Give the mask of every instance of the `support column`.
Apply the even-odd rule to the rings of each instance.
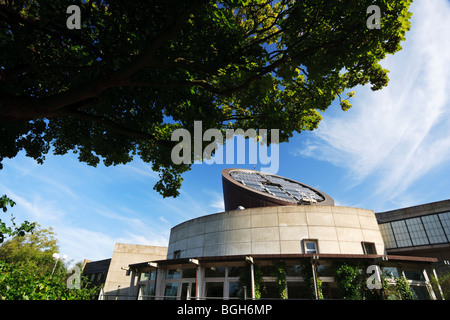
[[[437,300],[436,294],[435,293],[431,285],[431,283],[425,268],[423,268],[422,271],[424,278],[426,286],[427,289],[430,295],[432,300]]]
[[[246,259],[246,261],[250,263],[250,268],[251,286],[251,294],[252,300],[255,300],[255,287],[254,270],[254,262],[252,257],[251,256],[247,256]]]
[[[319,298],[319,291],[317,279],[316,259],[316,258],[314,254],[311,259],[313,279],[314,283],[315,295],[316,300],[320,299]]]
[[[164,299],[163,295],[164,295],[163,281],[164,277],[163,278],[164,269],[157,268],[157,273],[155,281],[155,300],[162,300]]]
[[[195,295],[196,300],[199,300],[200,298],[201,286],[202,278],[203,278],[201,274],[200,264],[198,259],[189,259],[189,262],[195,264],[196,266],[196,281],[195,286],[196,290],[196,297]],[[190,286],[189,284],[188,291],[190,291]],[[189,292],[189,296],[190,298],[190,294]]]
[[[130,296],[136,297],[132,299],[137,299],[139,292],[138,293],[137,283],[139,275],[139,271],[138,273],[135,269],[130,269],[131,274],[130,281],[130,285],[128,291],[128,295],[131,295],[129,296],[124,298],[126,299],[130,299],[131,297]],[[120,284],[118,287],[116,296],[116,300],[121,299],[119,298],[120,294]]]
[[[197,265],[196,282],[196,300],[200,300],[202,299],[202,295],[203,283],[203,269],[201,265],[199,264]]]
[[[437,284],[440,295],[443,301],[444,300],[445,300],[444,294],[440,285],[439,281],[435,268],[431,269],[433,270],[433,274],[436,280],[436,284]]]
[[[135,282],[136,273],[134,269],[131,269],[130,272],[130,288],[134,288],[136,281]]]

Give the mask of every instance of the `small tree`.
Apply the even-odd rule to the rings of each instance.
[[[0,256],[3,261],[7,263],[14,264],[15,268],[24,270],[28,270],[36,274],[42,275],[46,273],[51,273],[55,265],[55,261],[52,257],[53,254],[58,251],[57,241],[52,228],[46,229],[41,228],[39,224],[35,224],[34,232],[23,235],[17,235],[3,243],[0,247]],[[62,265],[62,261],[58,261],[59,267]]]
[[[413,300],[414,298],[414,294],[410,287],[408,282],[406,278],[403,276],[400,277],[396,279],[398,293],[401,300]]]
[[[361,274],[360,270],[357,266],[346,263],[338,263],[335,267],[335,278],[338,284],[339,290],[341,294],[342,298],[347,299],[357,300],[361,299],[361,285],[362,283],[361,278]]]
[[[89,300],[95,297],[98,288],[89,288],[84,285],[79,289],[71,289],[67,286],[66,281],[67,275],[62,268],[53,274],[49,273],[41,274],[36,274],[26,269],[18,268],[14,264],[10,264],[0,261],[0,300]]]
[[[414,300],[414,294],[410,288],[407,279],[403,276],[397,277],[390,274],[383,274],[382,278],[384,291],[386,300]]]
[[[287,292],[286,271],[286,267],[285,263],[280,262],[276,264],[276,267],[275,274],[277,278],[277,286],[279,297],[279,298],[283,299],[287,299]]]
[[[65,267],[59,259],[56,264],[51,255],[58,251],[57,241],[52,229],[42,229],[35,223],[26,222],[17,228],[13,222],[13,227],[6,227],[4,223],[1,224],[2,236],[6,234],[13,237],[0,245],[0,300],[49,300],[90,299],[94,298],[98,291],[98,287],[87,287],[87,281],[80,280],[80,289],[70,289],[67,283],[68,275]],[[5,196],[0,199],[4,213],[8,204],[12,207],[15,203]]]

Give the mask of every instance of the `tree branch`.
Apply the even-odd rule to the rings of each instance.
[[[202,87],[206,89],[212,93],[221,95],[222,91],[216,88],[208,83],[204,80],[191,80],[189,81],[177,81],[161,82],[133,81],[126,84],[126,86],[137,87],[141,87],[164,88],[168,88],[187,87],[191,87],[198,86]]]
[[[148,66],[161,46],[168,41],[176,37],[181,28],[197,5],[201,4],[202,0],[192,0],[179,16],[176,22],[165,31],[152,40],[147,47],[142,55],[132,62],[120,69],[111,72],[79,86],[51,96],[37,99],[29,99],[28,101],[34,101],[32,105],[23,103],[28,100],[23,97],[15,97],[9,96],[8,99],[0,99],[0,113],[2,117],[9,117],[17,119],[26,120],[37,118],[42,118],[44,115],[69,106],[74,105],[84,100],[97,96],[107,89],[120,86],[127,85],[131,80],[132,75],[143,68]]]
[[[46,26],[44,21],[43,21],[38,17],[29,17],[16,12],[5,5],[0,5],[0,13],[4,18],[5,21],[11,26],[22,24],[32,27],[35,30],[40,30],[44,32],[58,37],[67,36],[76,41],[85,47],[91,49],[99,58],[104,58],[104,54],[101,50],[91,43],[86,41],[81,37],[77,31],[73,31],[69,29],[53,25],[49,26]]]
[[[136,130],[120,125],[113,121],[105,117],[91,114],[74,109],[66,109],[58,111],[58,117],[63,116],[70,116],[80,120],[89,122],[93,122],[97,123],[106,128],[116,133],[126,136],[140,139],[152,142],[159,146],[166,147],[170,146],[170,142],[163,140],[158,139],[157,137],[151,134],[141,131]]]
[[[129,64],[123,68],[115,72],[114,76],[120,78],[130,80],[132,75],[143,68],[149,66],[152,60],[155,56],[159,48],[166,42],[176,37],[182,26],[187,20],[194,9],[202,0],[192,0],[189,6],[185,8],[178,18],[176,22],[165,32],[161,34],[157,37],[148,45],[143,54],[134,61]]]
[[[179,68],[187,70],[194,71],[202,73],[212,74],[217,73],[219,69],[224,67],[227,65],[224,63],[221,65],[209,63],[204,63],[186,59],[182,57],[175,58],[171,61],[167,61],[163,59],[155,58],[152,61],[149,66],[156,68],[174,68],[178,69]]]

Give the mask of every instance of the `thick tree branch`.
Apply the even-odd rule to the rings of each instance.
[[[19,23],[28,24],[32,26],[37,28],[41,28],[39,23],[40,19],[37,17],[29,17],[21,14],[10,8],[6,5],[2,4],[0,4],[0,13],[3,18],[9,23]]]
[[[35,30],[39,30],[47,34],[56,36],[61,37],[69,38],[77,42],[87,48],[93,52],[99,57],[103,59],[105,54],[98,48],[90,42],[86,42],[79,34],[77,31],[72,30],[55,25],[46,25],[45,21],[41,21],[40,17],[30,17],[21,14],[12,9],[5,5],[0,5],[0,14],[7,23],[11,26],[16,26],[20,24],[31,27]]]
[[[51,96],[37,99],[29,99],[28,101],[34,101],[32,105],[23,103],[28,100],[21,97],[16,97],[0,98],[0,116],[24,120],[30,120],[36,118],[42,118],[44,115],[65,107],[76,104],[84,100],[97,96],[108,88],[123,86],[130,82],[133,74],[149,65],[159,49],[168,41],[176,37],[182,26],[189,17],[192,12],[202,1],[200,0],[192,0],[186,7],[178,17],[175,23],[168,27],[166,31],[162,33],[151,41],[142,55],[121,69],[113,71],[108,74],[85,83],[79,86]]]
[[[208,83],[204,80],[190,80],[188,81],[177,81],[161,82],[133,81],[126,84],[126,86],[137,87],[165,88],[191,87],[199,86],[204,88],[210,92],[216,94],[221,95],[223,94],[221,90],[216,88]]]
[[[199,62],[183,58],[184,57],[179,57],[170,61],[163,59],[155,57],[149,65],[150,67],[157,68],[169,68],[189,70],[192,71],[209,74],[216,74],[220,68],[226,67],[227,63],[219,64],[207,63]]]
[[[196,6],[200,4],[202,0],[192,0],[190,4],[186,7],[180,15],[177,20],[173,25],[168,28],[168,30],[157,37],[149,44],[142,55],[132,62],[123,68],[114,73],[114,77],[127,80],[127,81],[131,80],[131,76],[140,70],[150,65],[158,50],[163,44],[177,36],[182,26],[186,21]]]
[[[159,146],[165,147],[169,147],[171,146],[169,141],[161,140],[155,136],[151,134],[145,132],[132,129],[119,124],[105,117],[91,114],[74,109],[65,109],[58,112],[58,117],[65,116],[70,116],[83,121],[90,122],[94,122],[113,132],[126,136],[153,142],[154,143]]]

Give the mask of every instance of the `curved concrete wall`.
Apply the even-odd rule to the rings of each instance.
[[[384,243],[373,211],[369,210],[348,207],[326,206],[316,206],[278,206],[235,210],[204,216],[184,222],[172,228],[169,243],[167,258],[172,260],[178,252],[180,258],[256,254],[299,254],[303,253],[302,239],[314,239],[318,240],[319,253],[338,254],[363,254],[362,241],[375,243],[377,254],[384,254]]]

